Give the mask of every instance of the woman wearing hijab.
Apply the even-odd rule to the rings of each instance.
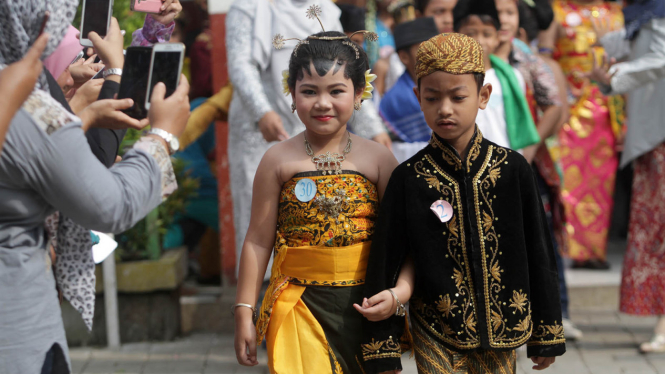
[[[304,130],[304,126],[291,107],[291,98],[283,93],[282,72],[288,69],[289,58],[296,44],[287,44],[282,50],[275,50],[272,45],[273,35],[280,34],[295,38],[304,38],[321,30],[319,22],[302,18],[309,6],[318,5],[322,10],[320,19],[326,31],[343,31],[339,18],[341,11],[331,0],[235,0],[228,13],[226,23],[226,37],[229,77],[234,89],[228,115],[229,127],[229,159],[230,166],[237,253],[238,260],[249,224],[253,181],[259,162],[269,147]],[[376,109],[369,101],[365,101],[361,109],[351,118],[350,125],[356,134],[389,146],[390,140]]]
[[[57,374],[70,373],[67,345],[44,231],[44,217],[57,210],[89,229],[107,232],[120,232],[132,226],[177,188],[169,156],[174,151],[166,139],[181,134],[190,111],[187,96],[188,85],[184,77],[175,93],[164,101],[165,86],[158,83],[152,98],[149,116],[153,129],[159,129],[171,135],[149,134],[141,138],[120,163],[108,170],[92,153],[84,134],[84,128],[89,122],[71,114],[49,95],[46,80],[41,75],[38,85],[12,119],[0,160],[0,231],[0,353],[0,368],[6,374],[40,373]],[[0,2],[0,75],[7,65],[22,59],[37,37],[46,12],[51,13],[44,30],[49,36],[42,58],[48,57],[60,42],[76,11],[78,0],[53,0],[46,2],[16,0]],[[112,117],[116,108],[126,103],[121,99],[96,102],[100,114]],[[106,61],[110,68],[122,67],[123,60]],[[81,294],[83,302],[93,303],[94,294]],[[103,44],[104,48],[122,48],[121,43]],[[77,271],[77,258],[71,257],[71,271]]]
[[[665,127],[663,123],[665,111],[665,3],[661,0],[633,0],[624,8],[625,28],[619,31],[607,34],[599,40],[611,55],[616,58],[629,57],[628,61],[617,64],[607,63],[593,70],[590,78],[600,83],[605,95],[628,94],[628,114],[629,122],[620,167],[633,162],[634,174],[627,250],[625,256],[621,287],[620,310],[625,313],[646,316],[660,316],[652,340],[641,345],[640,350],[644,352],[665,352],[665,191],[662,187],[665,183]]]

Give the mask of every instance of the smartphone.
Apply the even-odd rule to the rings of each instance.
[[[146,118],[148,113],[145,107],[146,95],[148,84],[148,79],[152,54],[152,47],[133,46],[127,48],[123,68],[123,72],[118,93],[118,99],[132,98],[134,103],[133,106],[122,111],[131,117],[140,120]]]
[[[161,13],[162,0],[132,0],[130,3],[130,9],[133,11],[157,14]]]
[[[97,33],[102,38],[106,36],[111,21],[113,5],[113,0],[83,0],[83,5],[81,17],[80,45],[87,47],[93,47],[92,43],[88,38],[88,34],[93,31]]]
[[[148,81],[148,88],[145,100],[145,105],[146,109],[150,110],[150,101],[152,90],[157,83],[161,82],[166,85],[166,92],[165,97],[170,96],[176,89],[179,83],[185,51],[185,46],[181,43],[158,43],[153,46]]]

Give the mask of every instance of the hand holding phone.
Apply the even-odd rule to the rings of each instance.
[[[163,0],[161,7],[161,12],[151,15],[156,21],[166,26],[173,22],[174,20],[183,9],[181,3],[180,5],[180,0]]]
[[[113,0],[83,0],[83,5],[81,19],[80,45],[87,47],[93,47],[92,41],[89,38],[91,33],[94,33],[102,38],[106,36],[110,26],[112,13]]]
[[[183,133],[190,115],[190,106],[188,97],[189,89],[189,84],[186,77],[182,75],[179,80],[179,84],[176,90],[169,97],[165,97],[166,91],[166,86],[162,83],[157,84],[153,90],[151,100],[151,108],[149,112],[149,118],[152,128],[158,128],[166,131],[178,137]]]
[[[121,31],[116,18],[112,17],[107,35],[103,38],[95,32],[91,32],[89,37],[99,58],[103,61],[106,68],[122,68],[124,63],[123,46],[124,42]]]
[[[150,68],[150,74],[148,80],[148,89],[145,106],[149,111],[150,107],[150,98],[152,95],[152,90],[157,83],[161,82],[165,84],[166,93],[165,96],[168,97],[175,91],[178,86],[181,73],[184,56],[185,48],[184,44],[180,43],[160,43],[153,46]]]
[[[132,98],[134,104],[129,108],[125,109],[124,112],[131,117],[137,119],[145,119],[148,113],[145,107],[146,95],[148,83],[148,78],[150,70],[150,62],[152,55],[152,47],[133,46],[135,47],[128,47],[123,68],[123,75],[120,84],[118,95],[118,99]]]

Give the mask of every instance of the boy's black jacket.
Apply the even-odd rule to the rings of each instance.
[[[414,259],[416,283],[409,309],[411,323],[417,323],[435,339],[451,350],[465,352],[481,349],[494,350],[511,350],[527,343],[529,356],[559,356],[565,352],[557,271],[551,239],[535,179],[530,166],[520,154],[487,141],[477,129],[465,160],[461,160],[455,149],[435,135],[427,147],[395,169],[382,200],[367,271],[365,294],[367,298],[395,285],[401,267],[408,254]],[[399,339],[403,336],[405,318],[392,317],[379,323],[366,321],[362,347],[366,372],[375,373],[401,368]],[[431,204],[440,199],[448,201],[453,207],[453,218],[444,224],[430,209]]]

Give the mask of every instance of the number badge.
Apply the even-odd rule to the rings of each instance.
[[[445,200],[438,200],[433,203],[430,208],[441,221],[442,222],[447,222],[452,219],[453,215],[453,209],[451,205]]]
[[[297,199],[302,202],[308,202],[312,200],[315,196],[317,192],[317,187],[314,181],[306,178],[307,179],[302,179],[298,181],[294,189],[295,194]]]

